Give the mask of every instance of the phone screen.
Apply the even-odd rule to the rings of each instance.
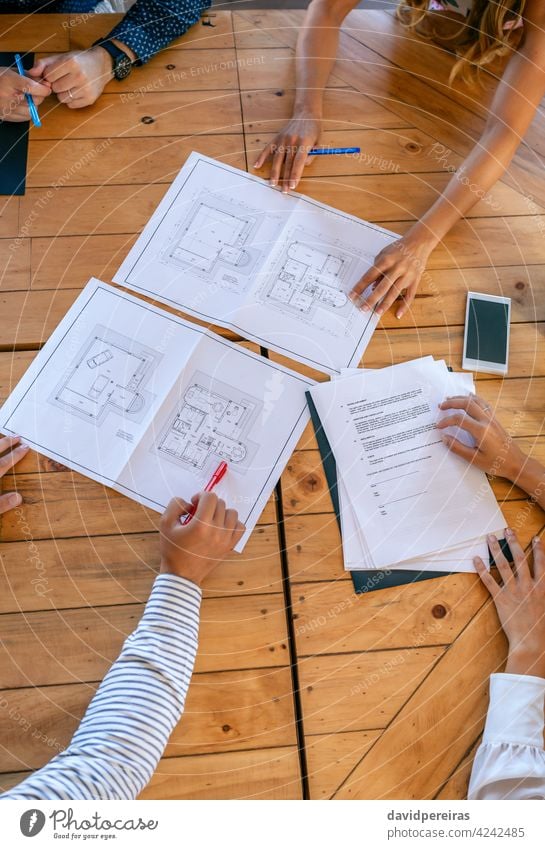
[[[469,359],[484,362],[505,364],[507,360],[508,330],[508,304],[478,299],[470,298],[468,314],[467,342],[465,356]]]

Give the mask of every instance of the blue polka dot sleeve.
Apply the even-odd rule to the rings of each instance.
[[[110,32],[108,37],[117,39],[132,49],[138,55],[139,63],[144,63],[174,40],[182,35],[199,20],[201,13],[211,6],[212,0],[137,0],[119,24]]]

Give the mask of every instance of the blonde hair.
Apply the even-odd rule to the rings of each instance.
[[[511,52],[517,41],[520,33],[512,27],[523,14],[526,0],[474,0],[471,10],[465,22],[460,24],[460,30],[451,37],[454,42],[463,32],[464,40],[452,47],[458,59],[451,70],[450,83],[458,74],[467,81],[474,80],[482,68],[490,64],[495,60]],[[399,0],[397,15],[401,22],[409,28],[414,29],[425,18],[428,11],[429,0]],[[435,36],[431,32],[430,39]],[[442,36],[443,41],[449,40]]]

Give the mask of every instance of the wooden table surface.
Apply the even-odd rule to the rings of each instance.
[[[475,575],[462,574],[356,597],[342,566],[340,541],[315,442],[309,426],[243,554],[216,571],[206,585],[198,660],[184,715],[143,798],[462,798],[486,711],[488,674],[502,665],[506,647],[490,605]],[[293,50],[302,12],[216,12],[123,83],[112,82],[94,107],[72,111],[53,101],[43,106],[43,128],[31,131],[26,195],[0,201],[0,398],[5,398],[91,275],[108,281],[192,149],[245,169],[290,113],[294,83]],[[22,511],[1,517],[0,662],[0,785],[7,789],[66,746],[93,693],[140,616],[158,565],[157,514],[34,453],[18,466],[15,484],[26,500]],[[324,143],[361,146],[363,157],[317,157],[300,188],[308,195],[402,233],[431,203],[482,130],[494,81],[488,77],[480,90],[447,87],[451,59],[435,47],[409,36],[386,12],[354,12],[341,34],[340,54],[326,94]],[[545,244],[544,117],[538,114],[507,175],[492,191],[493,203],[479,202],[434,253],[411,314],[399,322],[388,313],[370,344],[364,363],[373,368],[430,353],[460,367],[466,290],[474,289],[513,298],[510,373],[505,381],[482,375],[479,385],[519,444],[544,461],[543,412],[545,408]],[[0,49],[34,50],[44,54],[87,46],[110,27],[103,17],[34,15],[23,21],[3,14]],[[492,484],[508,519],[527,543],[544,525],[545,515],[503,480]],[[5,492],[15,486],[10,474],[1,483]]]

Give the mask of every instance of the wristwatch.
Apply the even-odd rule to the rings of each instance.
[[[133,64],[129,56],[122,50],[118,47],[110,40],[105,40],[99,39],[92,45],[102,47],[108,52],[112,59],[113,65],[113,72],[115,79],[122,80],[129,76],[131,72]]]

